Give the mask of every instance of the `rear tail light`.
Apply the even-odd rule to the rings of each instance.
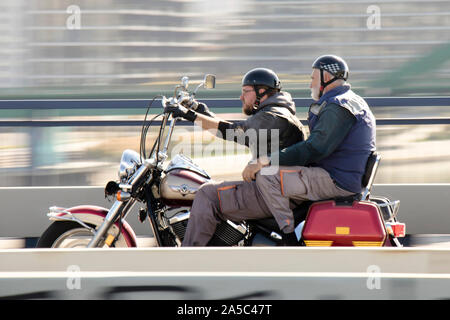
[[[405,223],[393,222],[395,223],[388,223],[386,224],[387,230],[389,233],[395,237],[405,237],[406,231],[406,227]]]

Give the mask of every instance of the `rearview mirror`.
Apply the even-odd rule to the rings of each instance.
[[[204,88],[208,89],[212,89],[215,88],[215,75],[210,74],[206,74],[204,80]]]
[[[187,90],[189,82],[189,77],[185,76],[183,76],[181,80],[182,87],[186,90]]]

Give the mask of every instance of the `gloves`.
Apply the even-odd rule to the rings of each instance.
[[[194,122],[197,117],[197,113],[180,105],[170,105],[170,104],[165,106],[164,111],[166,113],[172,113],[172,117],[176,118],[177,117],[181,117],[189,121]]]
[[[190,101],[192,100],[186,100],[181,102],[181,104],[175,105],[167,104],[164,109],[166,114],[171,112],[173,117],[181,117],[189,121],[194,122],[197,117],[197,113],[199,113],[213,118],[215,117],[214,113],[210,112],[210,111],[206,104],[197,102],[196,100]],[[194,111],[190,109],[196,110]]]
[[[202,114],[213,118],[215,117],[214,113],[211,112],[206,104],[197,102],[197,108],[194,108],[196,111],[197,112]]]
[[[194,99],[187,98],[181,102],[181,105],[187,108],[194,110],[198,113],[214,118],[215,117],[214,113],[210,112],[210,111],[207,105],[198,101]]]

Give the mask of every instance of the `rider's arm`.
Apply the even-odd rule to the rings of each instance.
[[[228,141],[233,141],[237,143],[251,148],[255,148],[255,153],[259,146],[260,139],[263,139],[265,145],[270,144],[270,130],[275,127],[279,127],[278,122],[280,119],[276,116],[268,112],[261,111],[244,120],[230,122],[221,120],[218,126],[217,136]],[[263,153],[268,153],[265,149]],[[263,137],[265,133],[267,136]]]
[[[232,141],[248,146],[248,138],[245,134],[248,128],[248,121],[246,120],[232,122],[221,120],[218,125],[218,130],[216,136],[225,140]]]
[[[216,130],[216,136],[221,138],[243,144],[248,146],[248,138],[245,134],[248,128],[248,120],[234,122],[230,122],[216,117],[212,117],[198,113],[196,113],[196,117],[194,121],[195,124],[200,126],[206,130]]]
[[[276,163],[274,160],[277,156],[279,160],[279,165],[292,166],[305,166],[317,162],[331,154],[339,145],[344,139],[354,124],[356,120],[355,116],[346,109],[334,104],[328,104],[319,115],[317,122],[310,134],[307,140],[298,143],[284,149],[277,153],[271,154],[272,164]]]
[[[217,130],[221,121],[223,121],[218,118],[214,118],[200,113],[196,113],[196,117],[194,123],[202,127],[203,129],[208,130]]]

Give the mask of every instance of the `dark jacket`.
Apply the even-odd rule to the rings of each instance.
[[[254,114],[245,120],[231,123],[224,138],[220,131],[217,135],[227,140],[233,141],[248,146],[252,153],[253,159],[265,155],[270,155],[273,151],[277,151],[304,140],[305,137],[302,124],[296,116],[295,104],[290,94],[282,91],[271,96],[262,102]]]

